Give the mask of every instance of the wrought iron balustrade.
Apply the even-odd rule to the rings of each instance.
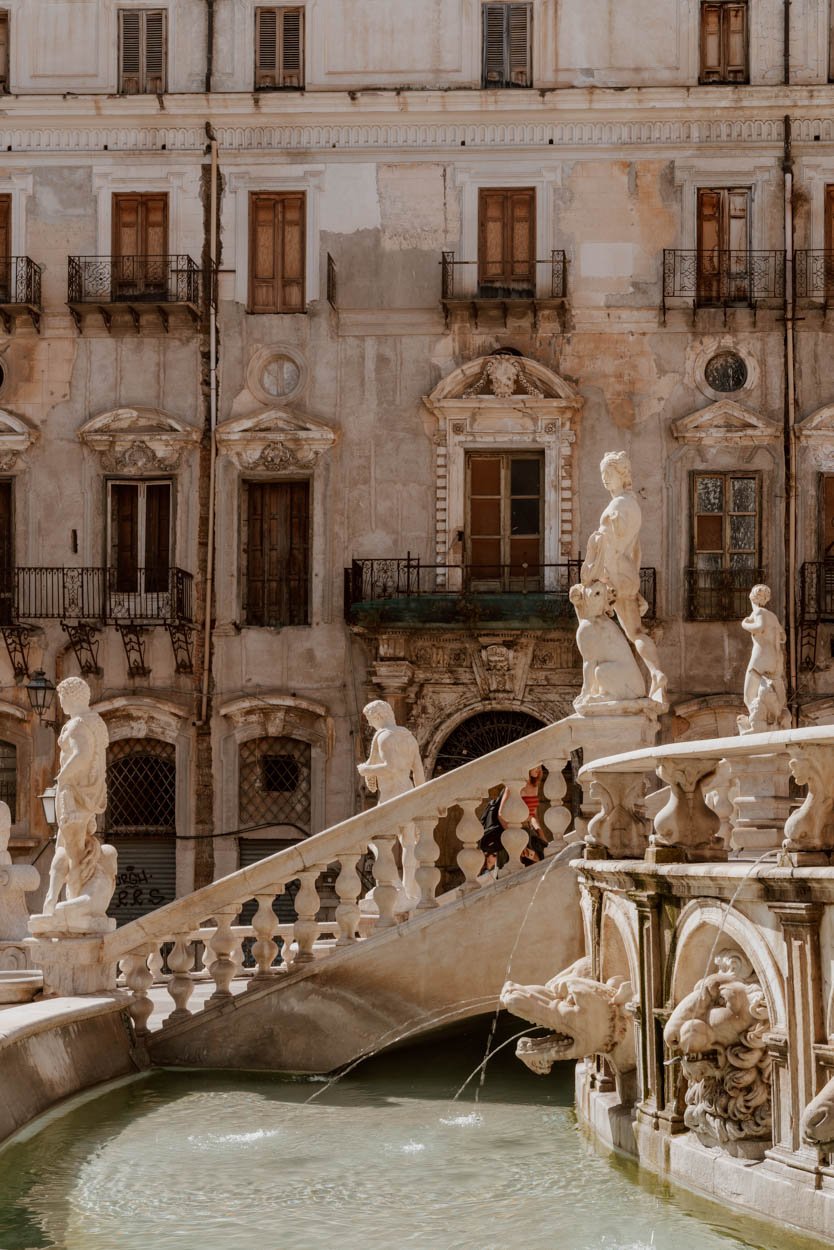
[[[794,272],[795,294],[798,299],[804,299],[827,304],[834,296],[834,250],[797,250],[794,257]]]
[[[137,255],[133,256],[72,256],[68,258],[68,304],[134,304],[139,303],[200,306],[203,289],[203,275],[201,267],[188,255]],[[214,300],[213,274],[208,293],[210,299]]]
[[[458,259],[455,251],[443,251],[441,257],[442,283],[442,301],[463,299],[506,300],[564,299],[566,295],[566,255],[564,250],[552,250],[549,258],[535,261],[535,272],[526,279],[515,279],[504,285],[501,281],[482,279],[477,272],[479,262]],[[469,274],[474,266],[476,273]]]
[[[785,252],[777,250],[695,250],[663,249],[663,311],[665,316],[668,300],[689,300],[697,306],[755,305],[762,301],[783,299],[785,292]]]
[[[720,621],[737,620],[749,614],[749,591],[754,584],[766,581],[766,571],[761,568],[741,568],[707,569],[690,567],[685,569],[687,606],[687,616],[689,620]]]
[[[806,561],[800,567],[800,615],[803,623],[810,623],[823,620],[834,620],[834,559],[818,561]]]
[[[39,310],[41,306],[41,268],[26,255],[21,257],[0,257],[0,304],[31,307]]]
[[[64,620],[73,619],[102,622],[129,621],[177,621],[187,623],[193,622],[193,576],[177,567],[166,570],[132,569],[128,571],[101,567],[15,567],[10,576],[0,579],[0,623],[49,619]]]

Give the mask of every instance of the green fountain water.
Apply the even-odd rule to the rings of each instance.
[[[633,1165],[599,1156],[584,1139],[572,1111],[572,1067],[538,1080],[517,1062],[510,1046],[494,1059],[476,1107],[472,1088],[455,1104],[451,1097],[482,1057],[487,1021],[463,1033],[370,1060],[325,1091],[319,1084],[251,1074],[157,1072],[76,1106],[0,1154],[0,1250],[397,1250],[682,1250],[802,1250],[818,1243],[765,1229],[653,1182],[642,1184]]]

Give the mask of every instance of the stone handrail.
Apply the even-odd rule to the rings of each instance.
[[[416,828],[416,882],[421,895],[415,910],[421,912],[439,906],[436,894],[441,875],[437,863],[440,850],[434,836],[437,821],[454,805],[463,808],[456,832],[461,846],[456,859],[464,880],[457,890],[461,895],[490,886],[492,879],[479,879],[483,862],[480,840],[484,833],[476,810],[491,789],[502,785],[509,793],[503,807],[502,843],[509,859],[499,874],[505,876],[522,869],[521,855],[528,844],[528,810],[520,793],[530,769],[543,764],[548,770],[543,793],[550,806],[543,818],[552,840],[552,851],[560,851],[571,817],[563,802],[567,786],[562,772],[576,744],[581,717],[569,717],[351,818],[135,920],[101,939],[101,953],[104,964],[121,963],[124,979],[133,996],[130,1007],[138,1033],[144,1033],[153,1007],[148,992],[161,967],[160,947],[169,948],[165,958],[172,975],[164,983],[175,1005],[165,1024],[185,1019],[192,1014],[187,1005],[194,987],[195,934],[199,931],[209,950],[203,961],[216,987],[209,1004],[231,998],[230,986],[239,969],[240,930],[235,921],[243,905],[254,899],[258,906],[251,923],[255,939],[250,952],[258,967],[247,983],[254,989],[282,972],[293,971],[332,949],[364,940],[368,918],[360,915],[358,861],[373,843],[376,916],[371,933],[405,922],[409,916],[395,913],[401,883],[393,852],[401,828]],[[339,899],[335,914],[336,941],[322,949],[318,877],[333,864],[340,865],[334,888]],[[293,881],[299,880],[291,942],[274,912],[274,899]]]
[[[782,862],[796,865],[827,864],[834,849],[834,827],[831,820],[834,803],[834,726],[775,731],[645,748],[596,760],[580,769],[579,778],[600,808],[588,825],[585,852],[586,859],[645,859],[649,862],[715,862],[729,858],[725,828],[733,830],[732,786],[754,760],[786,756],[795,782],[808,788],[804,803],[784,820],[784,837],[779,852]],[[646,810],[645,775],[654,773],[666,787],[665,802],[650,822]],[[726,808],[726,823],[720,818]]]

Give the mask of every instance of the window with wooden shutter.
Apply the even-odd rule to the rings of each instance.
[[[12,212],[12,196],[4,193],[0,198],[0,303],[12,303],[11,242]]]
[[[171,562],[172,502],[172,485],[170,481],[138,481],[125,482],[112,481],[109,485],[109,563],[111,571],[110,590],[118,594],[141,595],[157,595],[168,591]]]
[[[507,591],[518,589],[536,590],[541,578],[543,460],[537,453],[500,453],[485,455],[472,453],[467,459],[467,499],[466,554],[470,589],[491,589]]]
[[[151,93],[160,95],[166,91],[167,29],[167,12],[163,9],[133,9],[119,11],[120,46],[120,93],[125,94]]]
[[[531,55],[532,5],[528,3],[488,3],[483,6],[482,27],[482,85],[487,88],[528,87],[532,85],[532,72]]]
[[[479,295],[483,297],[532,298],[535,294],[536,259],[535,254],[535,189],[490,189],[482,188],[479,194],[479,262],[478,277]]]
[[[250,198],[249,311],[255,313],[303,312],[305,308],[306,196],[304,192],[253,193]]]
[[[112,221],[113,297],[117,299],[158,299],[167,294],[168,198],[166,193],[124,194],[113,195]]]
[[[307,481],[251,483],[246,483],[245,534],[246,589],[244,611],[246,624],[254,626],[304,625],[308,623],[309,581],[309,533],[310,487]]]
[[[751,291],[749,238],[750,228],[750,188],[700,188],[698,192],[697,219],[697,297],[700,304],[748,301]]]
[[[9,68],[10,54],[9,31],[9,14],[7,10],[0,10],[0,94],[9,93]]]
[[[300,89],[304,84],[304,10],[299,7],[270,6],[255,9],[255,89],[260,90],[287,88]]]
[[[700,19],[701,23],[701,83],[744,83],[749,81],[748,66],[748,4],[737,0],[704,0],[701,5]]]
[[[14,614],[14,572],[13,485],[10,479],[0,481],[0,624],[10,624]]]

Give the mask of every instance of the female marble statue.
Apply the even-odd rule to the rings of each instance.
[[[640,591],[640,570],[641,556],[639,535],[642,521],[640,505],[633,491],[630,461],[626,452],[609,452],[603,457],[600,468],[603,483],[611,495],[611,500],[601,515],[598,529],[591,535],[581,573],[581,582],[585,587],[597,582],[605,583],[612,591],[612,608],[623,630],[647,668],[650,678],[649,697],[660,704],[665,704],[667,679],[661,668],[656,646],[641,623],[648,606]]]
[[[740,733],[758,732],[790,727],[790,715],[787,709],[784,648],[786,639],[785,632],[777,616],[765,606],[771,598],[770,587],[759,583],[750,590],[751,612],[740,624],[752,637],[752,649],[744,682],[744,701],[749,714],[738,718]]]

